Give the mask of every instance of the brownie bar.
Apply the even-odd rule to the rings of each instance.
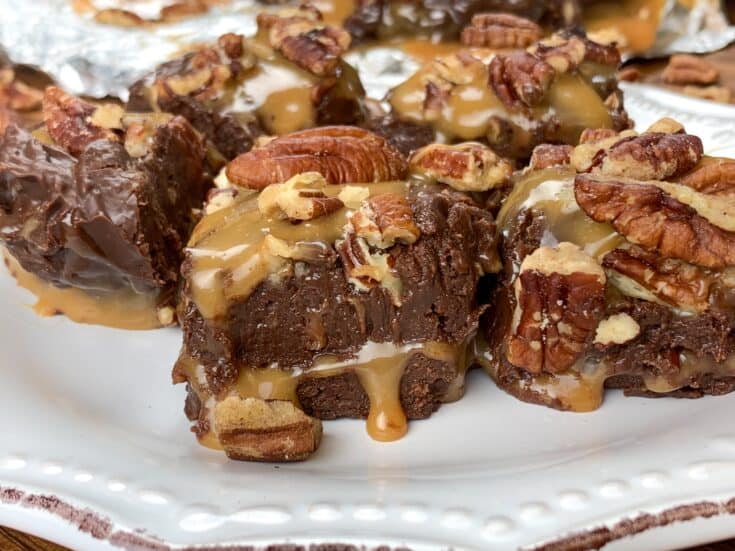
[[[531,167],[516,178],[515,186],[498,216],[505,273],[490,305],[494,316],[483,321],[486,339],[481,360],[501,388],[525,401],[573,411],[587,411],[600,407],[605,388],[622,389],[626,395],[652,397],[666,396],[691,398],[729,393],[735,380],[735,312],[732,299],[733,283],[729,275],[735,235],[730,213],[733,160],[705,158],[701,141],[671,119],[663,119],[642,134],[597,130],[585,132],[579,147],[545,146],[535,151]]]
[[[490,28],[510,29],[508,35],[488,41],[494,48],[468,46],[451,54],[436,57],[391,91],[388,98],[395,118],[419,124],[430,124],[444,141],[455,142],[474,140],[486,143],[498,153],[510,158],[526,160],[536,145],[544,143],[576,144],[584,128],[611,128],[619,131],[632,126],[623,107],[622,94],[617,85],[615,71],[621,60],[616,47],[597,44],[581,34],[564,31],[532,44],[526,49],[518,48],[531,22],[520,18],[504,17],[500,22],[484,22]],[[484,28],[479,22],[475,40],[482,44]],[[517,30],[502,25],[518,25]]]
[[[483,308],[476,299],[480,276],[497,268],[494,219],[466,195],[435,183],[406,180],[407,163],[385,140],[358,128],[333,127],[303,132],[299,136],[279,138],[230,163],[244,168],[253,162],[275,163],[272,185],[264,187],[259,196],[242,188],[221,189],[212,196],[206,215],[192,235],[183,269],[185,280],[180,316],[185,337],[181,357],[174,370],[174,382],[188,382],[190,390],[186,413],[195,423],[194,430],[204,443],[222,445],[231,457],[252,459],[220,437],[226,426],[216,420],[223,401],[249,398],[296,403],[306,415],[324,419],[367,416],[369,432],[377,439],[395,439],[405,432],[405,419],[428,417],[442,402],[460,398],[466,366],[466,346],[476,331]],[[291,164],[302,159],[298,146],[311,150],[315,164],[288,174]],[[370,159],[371,169],[352,173],[335,167]],[[257,190],[261,184],[248,180],[248,186]],[[367,158],[360,154],[376,148]]]
[[[47,313],[64,313],[80,321],[144,328],[171,321],[173,293],[177,284],[182,250],[194,221],[193,209],[200,208],[207,187],[203,172],[204,148],[199,137],[183,118],[160,114],[154,117],[127,114],[117,105],[107,104],[96,106],[49,87],[44,96],[44,125],[32,134],[12,124],[0,142],[0,224],[2,241],[13,260],[11,267],[19,282],[39,293]],[[156,309],[167,308],[160,321]],[[130,312],[126,313],[125,300],[130,300]],[[133,315],[132,310],[145,310]],[[84,311],[92,306],[95,312]]]

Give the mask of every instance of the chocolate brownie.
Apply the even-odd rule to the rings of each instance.
[[[493,314],[483,321],[485,340],[482,361],[500,387],[523,400],[562,409],[586,411],[600,406],[605,388],[621,389],[629,396],[693,398],[732,392],[735,380],[735,314],[731,271],[735,229],[731,215],[733,160],[704,157],[701,141],[671,119],[663,119],[642,134],[601,130],[584,132],[581,144],[572,149],[550,145],[534,156],[536,164],[521,174],[498,216],[504,272],[490,306]]]
[[[491,41],[493,48],[468,46],[448,55],[440,55],[422,66],[419,70],[391,91],[388,98],[393,118],[419,124],[429,124],[445,141],[458,142],[471,140],[486,143],[498,153],[510,158],[524,160],[528,159],[534,147],[543,143],[576,144],[584,128],[611,128],[619,131],[632,126],[623,107],[622,94],[618,88],[615,72],[621,60],[617,48],[593,42],[582,33],[561,31],[548,38],[532,43],[528,48],[515,33],[496,43]],[[485,44],[481,27],[473,41]],[[524,24],[534,24],[516,17]]]
[[[46,90],[43,107],[45,124],[32,134],[12,124],[6,131],[0,143],[0,238],[12,258],[9,262],[20,283],[39,291],[39,299],[53,302],[46,306],[74,317],[81,314],[81,321],[148,327],[160,324],[156,310],[171,304],[178,279],[182,250],[194,222],[194,209],[201,207],[206,189],[203,167],[205,152],[202,141],[184,118],[160,115],[150,118],[127,114],[116,104],[93,105],[52,87]],[[83,294],[111,313],[100,312],[100,317],[75,311],[75,298],[82,311]],[[143,309],[139,318],[122,315],[115,321],[113,303],[125,311],[126,305],[117,303],[124,298],[130,301],[130,310]],[[163,322],[171,322],[171,307],[161,314]]]
[[[462,393],[467,346],[476,331],[483,308],[477,297],[480,277],[497,269],[494,218],[467,195],[428,180],[406,179],[407,163],[385,140],[364,130],[334,127],[303,132],[316,161],[310,172],[285,173],[300,153],[291,145],[299,140],[286,136],[244,155],[256,159],[266,157],[275,165],[270,184],[257,194],[240,188],[221,189],[212,195],[207,212],[190,241],[183,270],[185,280],[179,314],[185,338],[180,359],[174,370],[174,381],[188,383],[187,416],[196,422],[194,429],[204,443],[222,445],[230,457],[254,458],[223,441],[219,433],[228,428],[217,419],[221,403],[234,398],[294,402],[306,415],[324,419],[367,416],[370,435],[380,440],[399,438],[406,430],[405,419],[426,418],[444,401],[457,399]],[[342,162],[357,162],[361,156],[340,157],[373,147],[379,150],[369,158],[375,164],[366,172],[347,173],[332,169]],[[388,176],[385,182],[375,182],[375,173]],[[231,162],[247,166],[248,158]]]

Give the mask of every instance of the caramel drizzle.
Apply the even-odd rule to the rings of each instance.
[[[145,294],[137,293],[131,289],[109,292],[93,292],[71,287],[65,288],[57,287],[24,270],[10,254],[4,253],[6,264],[19,286],[31,292],[37,298],[33,309],[36,314],[43,317],[62,315],[78,323],[91,324],[130,330],[147,330],[161,327],[157,307],[158,297],[156,293]]]
[[[562,74],[557,76],[543,103],[532,108],[528,114],[509,110],[497,96],[488,84],[488,66],[478,58],[477,62],[464,68],[464,76],[469,79],[469,83],[456,85],[443,105],[436,119],[431,121],[448,140],[470,140],[483,138],[488,133],[493,115],[507,120],[524,130],[530,131],[537,122],[549,119],[553,114],[560,120],[564,140],[569,143],[575,143],[584,128],[612,128],[612,119],[602,100],[591,85],[579,74]],[[395,111],[407,119],[419,122],[427,122],[425,112],[426,80],[432,64],[423,67],[407,80],[392,91],[389,100]],[[484,59],[493,57],[492,50],[471,50]]]
[[[331,356],[322,356],[306,371],[282,369],[276,366],[269,368],[259,368],[241,367],[237,381],[220,397],[213,396],[207,387],[202,365],[183,352],[174,371],[190,383],[211,416],[218,400],[228,396],[255,397],[267,400],[289,400],[298,405],[296,390],[299,382],[304,378],[335,376],[346,372],[354,372],[368,397],[370,406],[366,427],[368,434],[374,439],[380,441],[393,441],[401,438],[408,431],[407,419],[400,402],[400,384],[407,365],[413,356],[420,353],[429,358],[448,362],[456,368],[455,390],[447,393],[446,401],[454,401],[461,395],[465,373],[469,365],[466,343],[452,344],[437,342],[414,343],[401,346],[390,343],[367,342],[353,359],[338,360]],[[217,449],[222,449],[214,430],[199,436],[200,444]],[[209,427],[215,427],[212,419]]]
[[[585,4],[582,17],[585,28],[591,33],[611,30],[624,36],[627,42],[621,49],[639,53],[644,52],[652,47],[655,41],[662,13],[666,3],[665,0],[611,0]],[[691,2],[679,0],[686,8],[691,9]]]
[[[319,243],[329,247],[341,236],[351,210],[344,208],[330,215],[297,224],[285,220],[263,217],[258,209],[256,196],[243,191],[231,205],[204,217],[194,230],[187,251],[192,261],[192,269],[189,278],[192,297],[202,315],[209,320],[224,315],[232,301],[246,298],[256,286],[270,276],[278,277],[279,273],[287,273],[292,261],[271,254],[264,243],[265,235],[271,235],[290,244],[307,243]],[[390,182],[365,185],[371,195],[390,192],[406,195],[408,184],[404,182]],[[337,196],[346,186],[334,185],[323,189],[328,196]]]

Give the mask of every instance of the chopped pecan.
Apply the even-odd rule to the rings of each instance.
[[[85,101],[65,93],[57,87],[51,86],[46,89],[43,99],[43,117],[49,134],[57,144],[69,151],[73,155],[79,155],[91,142],[102,139],[115,141],[119,138],[112,130],[94,125],[91,119],[97,107]]]
[[[616,137],[589,144],[582,144],[576,147],[572,155],[572,164],[578,172],[588,172],[612,176],[618,176],[644,180],[662,180],[679,176],[691,170],[699,161],[703,154],[702,142],[698,137],[686,134],[672,134],[660,132],[650,132],[638,136],[623,133]]]
[[[411,208],[404,196],[392,193],[384,193],[370,198],[351,216],[350,221],[356,235],[364,239],[371,246],[383,249],[389,248],[397,242],[408,244],[414,243],[420,235],[420,231],[414,221]]]
[[[17,79],[14,70],[9,67],[0,69],[0,107],[23,112],[34,111],[40,108],[43,96],[41,91],[31,87]]]
[[[616,249],[606,254],[602,263],[605,268],[613,271],[636,283],[637,286],[626,286],[626,281],[622,280],[614,274],[610,274],[610,278],[623,293],[631,295],[637,298],[650,299],[649,293],[655,299],[691,312],[700,312],[707,309],[710,290],[713,279],[707,271],[699,267],[674,259],[663,258],[654,253],[648,252],[636,247],[628,249]]]
[[[607,346],[626,343],[637,337],[640,333],[640,326],[635,319],[625,312],[621,312],[610,316],[600,321],[595,333],[594,345]]]
[[[618,132],[616,130],[609,128],[588,128],[583,130],[580,136],[579,141],[580,144],[596,143],[611,138],[618,136]]]
[[[415,174],[434,179],[450,186],[460,191],[484,191],[503,185],[509,178],[513,170],[513,165],[508,161],[500,157],[490,148],[482,144],[474,142],[467,142],[455,145],[433,144],[424,147],[413,153],[409,160],[409,168]]]
[[[646,131],[646,133],[657,132],[675,134],[686,133],[684,126],[674,119],[667,117],[663,117],[652,124]]]
[[[707,86],[703,87],[699,86],[685,86],[682,91],[688,95],[699,98],[722,103],[730,103],[733,98],[732,90],[722,86]]]
[[[539,25],[525,18],[505,13],[481,13],[473,16],[470,24],[461,31],[461,43],[468,46],[496,48],[525,48],[541,38],[542,30]]]
[[[267,400],[231,396],[217,403],[214,409],[214,430],[228,457],[232,459],[256,461],[299,461],[305,459],[318,449],[322,434],[322,425],[320,421],[307,415],[289,401]]]
[[[590,217],[599,222],[611,223],[615,229],[631,242],[670,258],[677,258],[703,267],[718,268],[735,265],[735,233],[717,225],[687,204],[671,195],[675,190],[678,194],[689,188],[662,183],[642,183],[609,179],[581,174],[575,178],[575,197],[578,204]],[[710,216],[722,215],[715,205],[709,205]],[[703,194],[696,194],[691,203],[702,202]],[[698,193],[690,190],[690,194]]]
[[[510,333],[507,337],[505,351],[507,360],[514,365],[533,373],[547,372],[554,373],[562,372],[573,365],[590,343],[604,310],[606,276],[601,266],[577,246],[570,243],[561,243],[557,248],[541,247],[525,258],[515,283],[516,308]]]
[[[531,47],[529,51],[552,66],[559,73],[566,73],[574,70],[585,61],[616,67],[620,62],[620,52],[614,44],[599,44],[585,37],[567,31],[563,31],[543,40]]]
[[[341,126],[332,126],[301,131],[279,137],[234,159],[227,167],[227,178],[235,184],[253,189],[262,189],[272,183],[282,182],[299,173],[315,171],[321,173],[330,184],[379,182],[403,179],[407,171],[407,163],[400,153],[384,139],[370,132],[355,127]]]
[[[122,116],[122,124],[125,130],[124,141],[124,145],[126,150],[130,156],[135,158],[144,156],[148,152],[154,136],[160,126],[166,124],[175,117],[167,113],[157,112],[146,113],[126,114]],[[178,117],[178,124],[188,125],[183,118]]]
[[[489,64],[489,78],[490,84],[498,97],[509,109],[517,109],[524,106],[530,107],[536,105],[542,100],[552,83],[555,76],[555,72],[551,65],[539,58],[527,52],[516,52],[506,55],[496,55]]]
[[[321,16],[311,11],[300,10],[297,14],[285,16],[270,14],[258,14],[258,27],[267,30],[269,42],[273,48],[277,50],[287,59],[316,75],[321,76],[333,74],[339,62],[341,55],[349,48],[351,37],[344,29],[324,24],[321,20]]]
[[[559,144],[542,144],[535,147],[532,154],[529,165],[532,170],[539,170],[552,167],[569,165],[570,161],[570,157],[573,147],[569,145]]]
[[[273,184],[263,189],[258,198],[258,208],[263,215],[268,217],[278,215],[291,220],[310,220],[333,213],[344,207],[344,203],[337,197],[328,197],[323,190],[327,183],[323,176],[317,172],[308,172],[293,176],[284,183]]]
[[[423,105],[424,116],[425,120],[430,121],[437,119],[456,86],[469,84],[475,81],[484,81],[487,77],[487,68],[482,61],[468,52],[460,50],[454,54],[435,58],[427,67],[424,77],[425,83],[425,93]]]
[[[670,57],[669,62],[662,74],[664,82],[675,84],[693,84],[706,85],[715,83],[719,78],[719,71],[711,64],[703,58],[687,54],[675,54]]]
[[[735,194],[735,161],[726,159],[715,159],[700,166],[682,177],[679,182],[701,193],[716,195],[731,195]]]

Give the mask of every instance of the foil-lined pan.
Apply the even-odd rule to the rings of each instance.
[[[93,17],[81,15],[74,9],[72,0],[0,0],[0,42],[14,62],[36,66],[49,74],[63,87],[72,93],[96,97],[115,96],[126,99],[128,85],[157,65],[193,44],[211,40],[226,32],[251,34],[256,30],[255,15],[265,8],[253,0],[235,0],[213,7],[205,13],[172,22],[136,27],[120,27],[97,22]],[[729,25],[717,0],[694,0],[691,9],[678,0],[667,0],[664,5],[654,45],[643,55],[653,57],[678,52],[704,53],[720,49],[735,40],[735,27]],[[379,48],[368,55],[360,52],[351,53],[349,58],[361,71],[371,94],[376,97],[406,76],[415,68],[415,63],[396,48]]]

